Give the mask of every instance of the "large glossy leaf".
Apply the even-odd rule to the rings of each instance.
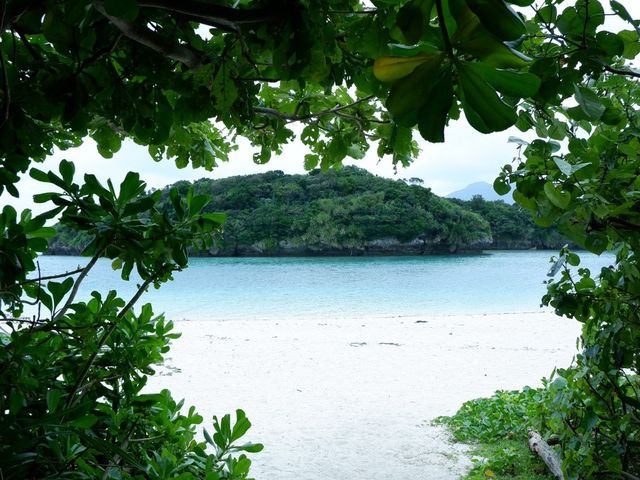
[[[433,7],[434,0],[411,0],[400,9],[396,18],[396,24],[401,31],[408,44],[416,44],[420,39],[425,27],[429,21],[430,13]]]
[[[412,73],[396,82],[392,87],[386,103],[387,108],[394,117],[395,121],[401,125],[406,126],[412,126],[416,124],[418,120],[417,115],[420,108],[427,100],[438,79],[438,73],[443,60],[443,55],[438,55],[426,61]]]
[[[522,18],[501,0],[466,0],[468,6],[478,17],[482,25],[499,38],[503,40],[515,40],[522,36],[526,31]]]
[[[598,97],[593,91],[586,87],[576,86],[575,87],[575,98],[586,117],[593,120],[597,120],[602,116],[606,109],[605,105],[602,104]]]
[[[520,68],[527,65],[532,59],[522,53],[507,45],[479,24],[474,30],[467,35],[463,35],[456,41],[455,46],[459,50],[472,55],[487,64],[499,68]]]
[[[441,54],[426,53],[422,53],[411,57],[396,56],[386,57],[379,57],[374,61],[373,72],[377,79],[384,82],[393,82],[409,75],[419,66],[427,62],[442,58]]]
[[[418,126],[420,133],[425,140],[436,143],[439,142],[444,142],[444,130],[449,112],[453,102],[453,93],[451,71],[449,69],[441,75],[439,80],[434,86],[428,99],[418,113]]]
[[[515,97],[524,98],[533,96],[539,89],[541,82],[538,76],[530,73],[512,71],[494,68],[481,62],[468,65],[472,68],[494,88],[503,94]]]
[[[517,116],[514,108],[510,107],[502,101],[495,90],[466,62],[461,62],[456,66],[459,74],[459,91],[465,116],[473,128],[483,133],[488,133],[505,130],[516,122]]]
[[[552,204],[559,208],[564,209],[568,206],[571,200],[571,194],[557,187],[551,182],[546,182],[544,185],[544,190],[545,194]]]

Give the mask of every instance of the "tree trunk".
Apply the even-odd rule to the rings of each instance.
[[[539,433],[529,428],[528,432],[529,440],[528,442],[530,450],[540,456],[556,479],[561,480],[565,480],[564,474],[562,472],[560,459],[554,450],[549,445],[546,441],[544,441]]]

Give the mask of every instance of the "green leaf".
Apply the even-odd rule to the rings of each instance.
[[[565,35],[578,36],[582,34],[584,24],[575,7],[567,7],[556,20],[556,27]]]
[[[71,289],[74,283],[73,278],[70,277],[61,282],[62,283],[51,281],[48,282],[47,287],[51,294],[55,304],[59,304],[64,297]]]
[[[629,13],[625,7],[619,2],[615,0],[611,0],[610,3],[611,9],[622,19],[635,25],[634,19]]]
[[[566,161],[560,157],[556,156],[552,157],[559,169],[564,175],[569,176],[573,173],[571,164],[570,164]]]
[[[618,32],[618,36],[623,40],[624,46],[623,57],[626,59],[631,60],[635,59],[638,54],[640,54],[640,47],[639,34],[634,30],[625,30]]]
[[[467,5],[477,16],[484,27],[493,34],[502,40],[515,40],[521,37],[526,32],[526,28],[522,18],[501,0],[466,0]]]
[[[137,0],[104,0],[104,9],[109,15],[121,18],[130,21],[136,20],[139,10]]]
[[[508,194],[511,190],[511,186],[501,178],[496,178],[493,183],[493,187],[495,192],[502,196]]]
[[[438,72],[443,59],[443,55],[437,55],[424,62],[412,73],[393,84],[386,102],[386,105],[389,111],[393,116],[396,122],[403,126],[409,127],[415,125],[418,120],[418,111],[426,102],[439,77]]]
[[[585,242],[585,248],[593,253],[598,254],[598,255],[605,251],[608,245],[608,241],[605,235],[598,233],[591,233],[586,236]]]
[[[568,255],[567,253],[567,263],[572,266],[578,266],[580,263],[580,258],[577,254],[573,253],[569,253]]]
[[[54,198],[58,197],[59,195],[55,193],[49,192],[45,193],[35,194],[33,197],[34,203],[45,203],[49,201]]]
[[[536,16],[536,20],[540,21],[547,24],[550,24],[556,21],[557,17],[557,8],[553,5],[545,5],[537,11]]]
[[[593,91],[586,87],[575,85],[575,97],[584,114],[591,120],[598,120],[603,114],[606,108],[601,102],[597,95]]]
[[[50,413],[54,413],[56,410],[60,400],[62,396],[62,392],[55,390],[48,390],[46,396],[47,407]]]
[[[569,204],[571,200],[571,194],[562,190],[558,188],[551,182],[546,182],[544,185],[544,191],[548,199],[557,207],[561,209],[565,209]]]
[[[623,55],[625,48],[625,43],[619,36],[614,33],[606,31],[601,31],[596,34],[596,42],[599,48],[605,51],[611,57]]]
[[[312,170],[317,167],[318,164],[320,159],[318,155],[314,154],[306,154],[304,157],[304,169],[308,171]]]
[[[137,196],[143,193],[146,185],[142,180],[141,182],[139,173],[135,172],[128,172],[124,179],[121,183],[118,198],[118,202],[120,205],[124,205]]]
[[[228,217],[228,215],[224,213],[204,213],[206,214],[202,214],[202,217],[215,223],[221,225],[225,223]]]
[[[374,62],[373,69],[374,76],[379,80],[383,82],[394,82],[409,75],[424,63],[443,58],[441,52],[436,54],[432,53],[422,53],[412,56],[388,56],[376,58]]]
[[[263,444],[262,444],[247,443],[242,445],[233,447],[232,450],[239,451],[244,451],[250,453],[257,453],[263,450],[264,448]]]
[[[43,171],[36,168],[33,168],[29,171],[30,177],[40,182],[47,183],[49,183],[49,178],[47,174]]]
[[[521,68],[529,63],[532,59],[510,46],[502,42],[490,33],[484,29],[480,28],[467,38],[462,38],[454,45],[460,50],[472,55],[488,65],[500,68]]]
[[[59,165],[59,171],[61,175],[63,180],[68,184],[72,184],[75,171],[75,167],[73,163],[63,159]]]
[[[499,97],[496,92],[477,72],[470,64],[461,61],[458,66],[460,94],[465,115],[471,126],[482,133],[490,133],[505,130],[516,122],[517,116],[514,108],[504,103]]]
[[[43,238],[47,239],[55,237],[57,233],[56,229],[52,227],[42,227],[35,230],[29,232],[29,236],[32,237]]]
[[[96,142],[98,151],[104,158],[111,158],[115,152],[120,150],[122,141],[119,135],[108,125],[104,125],[92,132],[91,136]]]
[[[212,438],[206,429],[203,429],[203,435],[205,439],[205,441],[211,445],[214,445],[214,442]]]
[[[70,425],[80,428],[84,429],[88,429],[92,427],[98,421],[98,417],[90,414],[73,420],[70,423]]]
[[[469,65],[494,88],[498,91],[509,96],[521,98],[525,98],[533,96],[539,89],[541,82],[539,77],[530,73],[498,69],[482,63],[474,63]]]
[[[418,113],[418,126],[420,133],[425,140],[432,142],[444,142],[445,137],[444,132],[445,126],[447,122],[449,112],[453,103],[453,93],[451,72],[447,69],[434,86],[428,99]]]
[[[419,41],[425,28],[430,18],[430,13],[433,7],[434,0],[411,0],[404,5],[399,11],[396,17],[396,24],[402,33],[405,39],[407,44],[414,44]]]
[[[236,412],[236,421],[233,427],[230,437],[230,441],[233,442],[244,436],[251,426],[251,422],[247,419],[243,410],[239,409]]]

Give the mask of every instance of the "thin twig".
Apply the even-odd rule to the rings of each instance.
[[[369,95],[355,101],[355,102],[345,105],[338,105],[332,108],[318,112],[302,115],[292,115],[281,112],[273,108],[265,107],[255,107],[254,112],[261,114],[272,116],[285,120],[289,122],[303,121],[318,118],[325,116],[334,114],[343,110],[348,109],[373,98],[373,95]]]
[[[632,70],[622,69],[614,67],[611,66],[605,63],[601,64],[605,70],[611,73],[639,78],[640,78],[640,72],[637,72]]]
[[[89,272],[93,267],[102,254],[102,249],[101,251],[96,252],[89,262],[82,270],[80,274],[76,280],[67,300],[63,307],[54,315],[52,315],[52,322],[54,322],[61,318],[66,312],[74,301],[79,289],[80,285],[86,277]]]
[[[30,283],[39,282],[45,280],[49,280],[54,279],[61,278],[74,275],[83,271],[85,268],[78,268],[78,269],[68,272],[60,274],[53,275],[40,277],[32,279],[28,279],[22,282],[18,283],[18,285],[22,285]]]

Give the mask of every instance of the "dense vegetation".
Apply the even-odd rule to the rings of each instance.
[[[466,477],[467,480],[484,480],[494,478],[520,480],[541,480],[553,478],[540,458],[532,456],[527,444],[528,439],[527,428],[539,427],[540,415],[544,413],[545,393],[543,389],[532,389],[527,387],[520,391],[498,391],[492,397],[472,400],[465,402],[456,414],[451,417],[440,417],[435,419],[435,423],[447,425],[451,430],[455,439],[473,445],[473,467]]]
[[[277,171],[261,174],[216,180],[202,179],[193,183],[179,182],[172,186],[184,197],[192,187],[196,194],[205,195],[211,199],[204,211],[227,214],[223,230],[211,251],[192,253],[218,255],[300,255],[337,254],[341,255],[450,253],[488,248],[560,248],[565,240],[551,230],[537,227],[521,208],[500,201],[486,202],[480,197],[468,202],[443,199],[420,186],[378,177],[354,166],[325,172],[316,170],[307,175],[286,175]],[[58,233],[49,243],[50,253],[80,254],[88,242],[88,237],[63,226],[58,226]],[[167,210],[170,204],[168,188],[163,190],[158,209]]]
[[[216,433],[199,443],[193,433],[200,418],[192,411],[180,416],[171,394],[143,395],[146,377],[168,348],[170,326],[137,303],[148,287],[170,281],[172,272],[187,267],[189,247],[209,248],[224,219],[203,210],[210,197],[169,192],[171,214],[156,209],[161,193],[144,194],[145,184],[132,172],[119,187],[99,184],[93,175],[77,180],[72,162],[62,162],[55,173],[35,168],[56,147],[64,150],[93,137],[101,154],[109,158],[127,137],[146,147],[157,162],[170,157],[177,165],[209,168],[224,160],[240,135],[257,147],[254,160],[264,163],[296,136],[311,150],[305,157],[305,168],[340,166],[345,157],[360,158],[372,146],[400,167],[417,157],[414,126],[426,141],[443,142],[447,123],[462,116],[478,132],[489,133],[515,126],[538,137],[531,142],[519,141],[517,162],[505,166],[493,186],[502,195],[514,187],[513,197],[541,227],[553,226],[578,246],[599,254],[607,249],[616,253],[616,264],[595,273],[582,268],[574,278],[564,264],[579,265],[576,253],[561,250],[544,303],[584,324],[575,365],[558,371],[541,400],[546,411],[543,435],[556,434],[567,478],[640,478],[640,397],[637,376],[640,371],[640,128],[638,72],[629,67],[640,51],[640,25],[618,0],[609,0],[607,13],[601,0],[394,0],[298,0],[213,2],[197,0],[46,0],[38,2],[6,0],[0,10],[0,192],[23,194],[19,175],[27,172],[52,190],[35,198],[51,208],[37,216],[5,206],[0,214],[0,313],[9,321],[0,352],[0,477],[5,478],[247,478],[250,461],[237,450],[256,451],[259,445],[232,446],[250,425],[241,411],[233,427],[228,416],[212,422]],[[87,263],[80,270],[42,278],[36,260],[55,232],[44,224],[57,216],[63,225],[88,234]],[[125,280],[135,267],[141,279],[136,295],[126,300],[107,290],[81,300],[77,290],[99,258],[109,258]],[[614,15],[628,26],[612,32],[604,20]],[[26,304],[36,308],[36,317],[22,318]],[[509,3],[523,8],[524,14],[514,12]]]
[[[568,243],[566,237],[559,233],[557,229],[552,227],[543,228],[535,223],[528,212],[518,205],[511,205],[501,201],[485,201],[481,196],[475,196],[470,200],[466,201],[454,199],[449,199],[453,202],[481,216],[490,225],[493,242],[486,248],[499,249],[526,249],[530,248],[547,249],[558,249]]]

